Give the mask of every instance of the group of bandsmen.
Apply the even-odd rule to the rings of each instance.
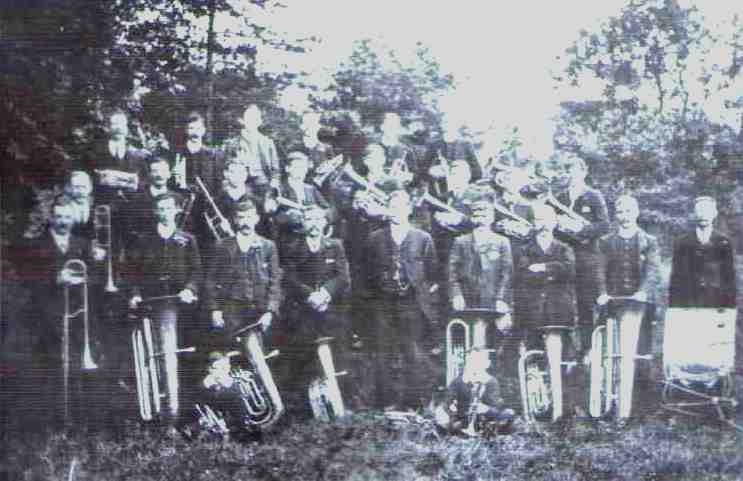
[[[231,350],[231,334],[249,324],[262,323],[264,344],[282,352],[277,360],[270,362],[290,410],[308,412],[307,384],[319,371],[315,340],[330,335],[337,369],[351,371],[340,383],[348,407],[400,410],[425,406],[444,379],[444,333],[452,312],[478,308],[498,312],[502,321],[492,326],[490,342],[501,348],[492,368],[515,376],[519,342],[540,347],[542,325],[562,325],[576,328],[565,340],[566,351],[580,359],[588,350],[597,310],[612,296],[630,296],[649,303],[658,303],[659,243],[637,225],[640,209],[636,198],[624,194],[614,202],[614,230],[603,195],[585,183],[589,171],[583,159],[568,157],[558,177],[478,159],[471,145],[457,137],[456,129],[444,126],[441,137],[424,148],[409,145],[401,138],[399,116],[387,114],[380,133],[359,130],[359,137],[326,144],[318,114],[305,116],[303,142],[280,156],[273,140],[261,133],[262,111],[255,103],[243,109],[240,135],[220,150],[205,145],[205,118],[193,111],[184,120],[186,143],[172,151],[148,152],[129,145],[127,113],[118,109],[109,115],[109,139],[92,149],[91,158],[67,176],[62,194],[54,202],[47,230],[22,251],[35,314],[29,321],[37,333],[38,374],[32,382],[46,385],[45,399],[56,399],[65,290],[80,283],[79,276],[63,267],[69,259],[82,259],[88,268],[92,342],[103,374],[79,381],[84,402],[79,403],[79,420],[133,415],[122,399],[135,400],[129,336],[132,314],[158,297],[150,315],[157,323],[172,325],[177,347],[196,346],[196,353],[181,356],[184,403],[194,403],[208,357]],[[672,306],[735,306],[732,244],[712,228],[717,214],[715,199],[701,196],[695,200],[692,231],[675,247],[670,290]],[[460,418],[472,409],[506,420],[519,404],[505,401],[495,387],[483,395],[467,390],[473,379],[485,374],[469,370],[450,387]],[[102,180],[101,170],[138,174],[136,190]],[[96,206],[110,206],[110,238],[102,241]],[[577,407],[586,392],[581,375],[566,383]],[[80,326],[74,323],[70,334],[78,347],[83,341]],[[191,405],[172,415],[190,416]],[[641,336],[649,339],[649,321]],[[113,282],[119,292],[105,290]],[[73,348],[78,364],[81,350]]]

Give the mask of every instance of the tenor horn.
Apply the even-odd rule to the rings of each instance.
[[[260,334],[261,330],[261,321],[240,329],[232,334],[231,338],[236,338],[240,343],[244,354],[248,359],[252,369],[250,376],[243,376],[245,382],[240,382],[241,398],[247,415],[244,421],[247,425],[259,430],[266,430],[278,420],[284,412],[285,408],[274,379],[266,361],[278,355],[279,351],[275,350],[266,355],[263,350]]]
[[[141,325],[133,329],[131,336],[136,381],[138,404],[141,418],[145,421],[152,421],[155,417],[163,415],[163,405],[167,404],[167,415],[172,418],[177,417],[179,406],[178,354],[196,352],[196,347],[177,348],[177,339],[174,323],[159,323],[158,329],[153,332],[152,323],[149,317],[143,315]],[[159,298],[146,299],[142,302],[160,300],[166,296]]]
[[[596,327],[593,332],[591,350],[589,355],[590,371],[590,392],[589,411],[592,417],[598,417],[613,414],[620,418],[627,418],[631,415],[636,365],[638,359],[651,360],[653,355],[638,355],[637,350],[641,327],[647,304],[629,297],[611,297],[606,307],[609,314],[604,324]]]
[[[564,333],[570,332],[572,328],[564,326],[545,326],[539,329],[543,330],[545,350],[527,350],[525,344],[521,345],[518,369],[522,402],[523,414],[526,421],[532,423],[538,418],[543,418],[549,416],[551,411],[551,418],[554,422],[563,415],[563,389],[562,368],[576,365],[577,361],[564,361],[562,339]]]
[[[70,414],[69,391],[70,363],[70,320],[82,316],[83,320],[83,349],[81,363],[81,370],[86,371],[91,371],[99,368],[93,359],[90,342],[89,327],[89,307],[87,267],[83,260],[77,259],[69,259],[63,266],[63,271],[67,271],[77,281],[74,285],[66,284],[64,288],[64,296],[65,302],[63,320],[62,347],[63,389],[63,397],[64,419],[65,425],[69,424]],[[72,312],[71,291],[75,286],[81,290],[81,306]]]
[[[346,375],[347,371],[336,372],[334,364],[330,344],[332,337],[323,337],[317,340],[316,339],[318,356],[323,370],[323,376],[311,382],[308,390],[310,403],[314,417],[321,420],[328,422],[345,417],[345,408],[337,378],[342,375]]]
[[[94,247],[105,249],[106,253],[107,283],[106,281],[105,292],[112,293],[118,292],[118,287],[115,285],[113,273],[112,231],[111,216],[111,209],[109,205],[97,205],[94,210],[94,226],[95,238],[93,242]]]

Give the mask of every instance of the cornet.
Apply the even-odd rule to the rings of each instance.
[[[321,188],[326,179],[338,171],[343,164],[344,159],[342,153],[332,158],[324,161],[316,167],[312,177],[313,183],[319,188]]]
[[[386,206],[389,200],[389,196],[385,192],[378,188],[358,174],[351,164],[346,164],[342,171],[347,177],[364,190],[376,201],[385,206]]]
[[[345,409],[337,377],[347,374],[347,371],[336,372],[329,343],[333,337],[324,337],[316,340],[318,356],[323,370],[323,378],[316,379],[311,382],[308,390],[310,403],[314,417],[321,420],[328,422],[345,417]]]
[[[220,241],[224,239],[235,237],[235,233],[230,224],[229,220],[223,215],[214,201],[200,177],[197,175],[195,179],[197,184],[203,193],[213,213],[210,217],[205,211],[204,216],[209,227],[216,240]]]
[[[133,173],[112,169],[97,169],[93,172],[97,174],[100,185],[132,192],[136,192],[138,190],[139,182],[139,177],[137,173]]]
[[[81,370],[86,371],[91,371],[99,368],[92,357],[89,332],[89,307],[87,265],[80,259],[70,259],[62,267],[80,282],[75,285],[68,284],[64,286],[65,310],[63,317],[62,348],[63,392],[64,423],[68,426],[70,419],[69,387],[70,365],[70,320],[79,316],[83,315],[83,329],[84,341],[81,363]],[[81,288],[81,306],[73,312],[71,306],[71,289],[76,287]]]
[[[118,292],[118,287],[114,284],[113,271],[112,236],[111,213],[111,209],[109,205],[97,205],[94,211],[94,224],[95,238],[93,242],[94,247],[104,248],[106,252],[107,282],[105,288],[105,292],[113,293]]]

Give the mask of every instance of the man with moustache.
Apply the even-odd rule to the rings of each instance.
[[[224,154],[218,150],[204,145],[204,137],[206,133],[206,126],[204,117],[198,112],[188,113],[186,128],[186,144],[175,155],[172,166],[172,187],[186,189],[195,186],[195,177],[200,177],[210,192],[215,192],[219,186],[224,160]]]
[[[728,238],[716,231],[713,226],[718,214],[716,201],[712,197],[700,196],[695,199],[694,208],[694,230],[680,238],[674,246],[670,286],[669,307],[736,307],[736,283],[734,265],[733,248]]]
[[[435,308],[436,284],[436,255],[433,240],[429,234],[411,225],[412,204],[410,196],[400,183],[390,179],[383,187],[388,194],[387,216],[389,220],[385,226],[370,235],[366,247],[368,258],[375,260],[368,265],[368,301],[372,308],[371,324],[367,329],[367,342],[375,361],[376,406],[389,409],[406,408],[416,409],[430,400],[435,379],[435,371],[423,349],[426,333],[437,330],[432,327],[439,319]]]
[[[332,352],[337,370],[342,370],[345,363],[345,348],[349,339],[349,327],[347,323],[345,301],[350,283],[348,266],[342,241],[325,236],[329,212],[317,204],[311,204],[305,212],[305,237],[300,237],[288,246],[285,267],[285,301],[283,310],[286,319],[284,351],[289,353],[284,362],[284,380],[297,410],[306,412],[309,405],[307,390],[310,380],[323,374],[318,361],[316,340],[325,337],[333,337]],[[343,394],[351,395],[349,379],[340,379]]]
[[[165,381],[169,394],[163,415],[166,422],[173,426],[179,419],[180,414],[181,379],[189,376],[180,374],[178,356],[174,350],[199,339],[200,330],[192,324],[191,306],[198,300],[199,286],[202,278],[200,254],[195,236],[177,228],[176,219],[181,209],[176,194],[164,192],[153,199],[154,215],[156,222],[154,228],[138,239],[132,250],[130,276],[130,309],[137,309],[143,301],[154,297],[169,296],[168,298],[148,303],[152,308],[153,329],[158,329],[164,346]]]

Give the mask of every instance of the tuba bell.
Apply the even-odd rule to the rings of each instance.
[[[241,370],[239,374],[239,383],[241,394],[241,400],[245,409],[246,415],[243,421],[249,427],[259,430],[266,430],[281,417],[285,409],[276,384],[266,361],[280,353],[277,349],[268,354],[264,354],[260,336],[261,322],[257,323],[242,328],[233,333],[231,337],[237,339],[250,364],[251,370]]]
[[[179,405],[178,354],[195,352],[195,347],[177,348],[175,325],[160,324],[159,329],[153,332],[151,320],[146,316],[142,316],[141,325],[134,328],[131,335],[131,341],[135,372],[138,404],[141,418],[145,421],[151,421],[156,417],[166,415],[172,418],[178,416]],[[174,298],[178,296],[162,296],[157,298],[146,299],[142,302]],[[167,411],[163,414],[163,404],[167,404]]]
[[[628,418],[631,414],[634,386],[636,359],[652,360],[653,355],[638,355],[637,350],[641,327],[647,304],[632,298],[622,297],[611,297],[607,305],[608,315],[605,324],[597,326],[593,331],[591,351],[589,355],[590,375],[590,392],[589,411],[592,417],[598,417],[613,414],[620,418]]]
[[[310,403],[314,417],[321,420],[328,422],[345,417],[345,409],[337,377],[347,374],[347,371],[336,372],[334,364],[330,344],[332,337],[323,337],[316,340],[318,356],[323,370],[323,377],[313,380],[310,384],[308,391]]]
[[[521,344],[518,368],[523,414],[526,421],[530,423],[549,416],[553,422],[560,418],[563,414],[563,387],[562,368],[576,365],[577,361],[564,361],[562,339],[564,333],[570,332],[572,328],[564,326],[542,326],[545,346],[545,350],[527,350],[525,343]]]

